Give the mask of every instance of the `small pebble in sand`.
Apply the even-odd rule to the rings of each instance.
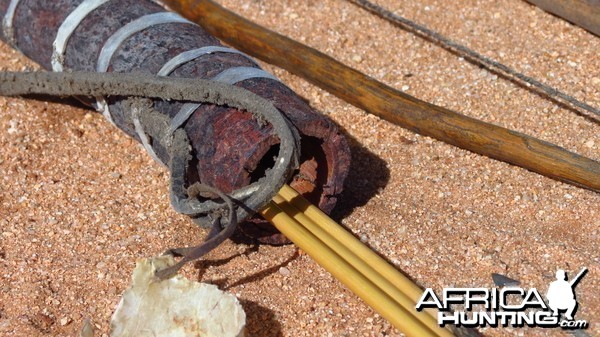
[[[291,271],[287,268],[286,267],[283,267],[279,268],[279,273],[284,276],[286,276],[286,277],[291,275]]]
[[[594,140],[591,139],[589,140],[586,142],[585,141],[585,146],[589,148],[593,148],[595,144]]]

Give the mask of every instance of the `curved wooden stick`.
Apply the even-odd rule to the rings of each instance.
[[[464,149],[525,168],[546,176],[595,191],[600,193],[600,162],[578,155],[558,146],[509,129],[490,124],[420,100],[397,90],[345,65],[322,53],[257,25],[229,11],[209,0],[164,0],[163,2],[189,19],[201,25],[212,34],[238,49],[304,78],[344,100],[370,113],[403,127],[423,135],[429,136]]]

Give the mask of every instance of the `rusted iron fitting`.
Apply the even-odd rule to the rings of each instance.
[[[301,98],[270,74],[264,71],[250,58],[244,54],[226,47],[200,27],[165,9],[152,1],[142,0],[58,0],[49,1],[27,0],[0,0],[0,15],[2,19],[2,39],[45,68],[56,71],[128,72],[180,77],[214,79],[242,87],[271,101],[291,122],[299,132],[301,144],[301,161],[299,170],[290,184],[326,212],[331,211],[341,193],[350,162],[350,152],[346,141],[332,121],[315,111]],[[231,108],[206,104],[154,101],[157,110],[182,124],[191,141],[194,154],[195,174],[189,177],[189,184],[199,181],[227,192],[245,186],[261,177],[272,164],[273,157],[277,152],[278,139],[270,133],[270,127],[261,127],[250,113]],[[130,136],[141,141],[130,112],[123,103],[124,97],[98,98],[95,106],[109,120]],[[157,160],[167,160],[164,149],[153,146]]]

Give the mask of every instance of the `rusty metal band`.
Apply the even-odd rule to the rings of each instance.
[[[234,49],[220,46],[207,46],[183,52],[177,55],[171,59],[166,63],[163,66],[157,74],[159,76],[167,76],[172,73],[175,69],[184,64],[191,61],[199,58],[206,55],[219,52],[223,53],[238,54],[243,56],[255,63],[256,63],[251,57],[244,53]]]
[[[11,0],[6,13],[3,19],[2,26],[3,30],[3,34],[5,38],[13,47],[17,48],[16,44],[16,40],[14,34],[14,30],[13,23],[15,12],[20,0]]]
[[[77,6],[67,17],[60,26],[53,44],[53,51],[51,61],[53,71],[58,72],[63,71],[64,54],[65,52],[66,46],[70,38],[73,33],[89,13],[111,0],[85,0]]]
[[[136,104],[131,105],[132,112],[131,117],[132,115],[132,120],[137,134],[140,139],[141,144],[151,157],[158,163],[167,168],[168,168],[168,165],[160,159],[152,147],[149,139],[140,120],[140,115],[139,117],[141,111],[140,107]]]
[[[275,81],[279,81],[275,76],[263,70],[258,68],[248,67],[234,67],[225,70],[214,77],[213,80],[226,83],[231,84],[237,83],[248,79],[255,78],[265,78],[270,79]]]
[[[235,67],[225,70],[214,77],[213,80],[225,83],[232,85],[245,80],[255,78],[266,78],[279,81],[276,77],[271,74],[266,72],[262,69],[250,67]],[[185,123],[191,116],[201,105],[200,103],[185,103],[182,107],[171,121],[168,129],[165,135],[169,136]]]
[[[98,59],[96,69],[97,72],[106,72],[108,68],[113,55],[123,42],[133,35],[150,27],[162,24],[175,23],[183,23],[196,25],[175,13],[169,12],[160,12],[143,16],[125,25],[118,30],[106,41],[101,50]],[[109,121],[114,124],[114,122],[107,103],[104,98],[100,97],[97,100],[98,108]]]
[[[178,67],[186,63],[206,55],[218,52],[238,54],[243,56],[256,63],[250,56],[234,49],[220,46],[207,46],[183,52],[169,60],[161,69],[158,73],[159,76],[167,76]],[[199,103],[185,103],[171,121],[168,129],[165,134],[168,138],[191,117],[191,115],[202,105]],[[217,75],[214,79],[217,80],[220,75],[232,69],[245,68],[238,71],[245,72],[246,76],[239,77],[239,79],[234,78],[230,81],[222,80],[221,81],[232,85],[245,79],[256,78],[268,78],[277,80],[274,76],[260,69],[249,67],[238,67],[228,69]]]
[[[96,70],[98,72],[107,72],[111,58],[115,52],[126,39],[137,33],[156,25],[172,23],[185,23],[194,25],[196,24],[187,20],[175,13],[169,12],[160,12],[143,16],[127,24],[118,30],[106,41],[101,50],[98,58]]]

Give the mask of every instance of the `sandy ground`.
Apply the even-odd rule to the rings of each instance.
[[[129,279],[137,258],[157,255],[168,247],[189,245],[198,242],[205,232],[170,208],[167,190],[167,173],[134,142],[94,112],[66,104],[0,97],[0,336],[76,336],[87,317],[96,325],[96,336],[107,336],[109,319]],[[584,267],[591,269],[576,289],[580,306],[576,317],[591,322],[590,335],[600,334],[600,267],[599,263],[600,195],[415,134],[365,113],[281,69],[265,66],[342,127],[352,143],[353,166],[344,197],[335,214],[335,218],[423,287],[492,287],[491,273],[500,273],[521,281],[523,288],[537,287],[544,294],[557,268],[564,268],[571,276]],[[599,161],[600,157],[600,125],[554,104],[340,0],[314,1],[224,0],[220,3],[259,23],[320,50],[384,82],[424,100],[493,123],[538,137]],[[279,247],[244,245],[227,242],[209,255],[203,263],[183,269],[187,276],[219,285],[223,289],[238,296],[247,313],[249,336],[394,336],[402,335],[293,245]],[[403,1],[381,0],[377,2],[505,64],[563,90],[595,106],[600,106],[600,39],[522,1],[439,1],[433,0]],[[561,336],[559,329],[483,329],[486,336]],[[13,70],[31,69],[34,65],[3,44],[0,48],[0,67]]]

